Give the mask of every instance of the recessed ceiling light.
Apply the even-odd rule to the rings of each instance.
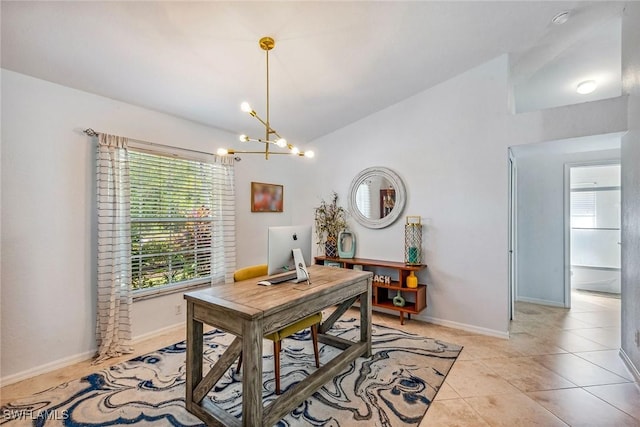
[[[597,85],[595,80],[587,80],[579,83],[576,88],[577,93],[582,94],[587,94],[591,93],[596,89]]]
[[[567,22],[569,18],[569,11],[565,11],[558,14],[552,18],[552,23],[557,25],[561,25]]]

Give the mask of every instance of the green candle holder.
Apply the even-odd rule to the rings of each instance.
[[[405,264],[410,265],[420,265],[422,262],[422,231],[421,216],[406,216],[405,233]]]

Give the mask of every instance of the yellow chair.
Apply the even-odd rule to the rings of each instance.
[[[318,333],[318,327],[322,319],[322,313],[317,313],[307,317],[263,337],[274,342],[274,358],[275,384],[276,394],[280,395],[280,363],[281,341],[285,338],[297,332],[311,327],[311,332],[314,350],[316,368],[319,368]],[[234,273],[234,280],[235,282],[267,275],[267,264],[261,264],[243,268],[238,270]],[[239,372],[242,364],[242,352],[237,366],[237,372]]]

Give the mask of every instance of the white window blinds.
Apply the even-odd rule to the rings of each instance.
[[[596,192],[592,191],[578,191],[572,190],[570,194],[570,198],[571,226],[575,228],[593,228],[596,224]]]
[[[233,168],[227,164],[180,158],[141,151],[129,150],[131,193],[131,222],[132,290],[143,290],[180,285],[224,282],[230,275],[235,262],[235,242]]]

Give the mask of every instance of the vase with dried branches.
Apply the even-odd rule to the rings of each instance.
[[[337,238],[340,232],[347,228],[346,215],[346,210],[342,207],[338,205],[338,197],[337,193],[333,192],[329,203],[322,199],[320,205],[314,209],[315,213],[315,230],[318,247],[324,247],[324,252],[327,257],[336,258],[338,254],[337,245]]]

